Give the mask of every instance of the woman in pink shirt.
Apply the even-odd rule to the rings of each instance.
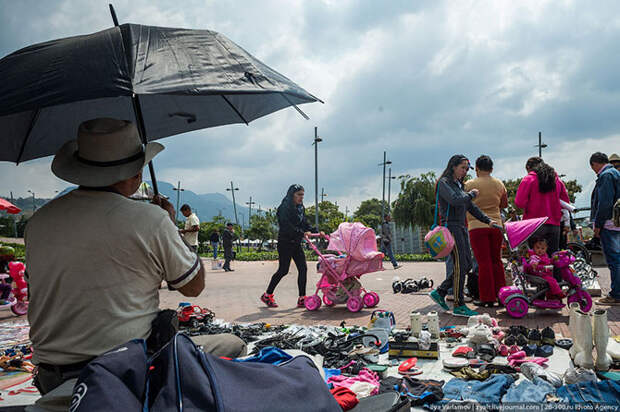
[[[547,241],[549,253],[557,251],[559,247],[560,237],[560,224],[562,213],[560,200],[570,203],[565,185],[559,178],[553,168],[547,164],[539,157],[531,157],[526,163],[526,169],[528,173],[522,180],[516,193],[515,202],[516,206],[524,210],[523,219],[527,219],[543,217],[548,217],[547,222],[537,231],[533,237],[543,238]]]

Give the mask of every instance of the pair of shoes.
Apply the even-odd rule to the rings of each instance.
[[[437,290],[434,290],[429,293],[429,295],[434,302],[438,304],[441,308],[448,312],[449,308],[444,299],[438,292]]]
[[[460,316],[467,317],[474,316],[478,315],[478,312],[472,310],[465,305],[455,307],[452,312],[454,316]]]
[[[595,369],[599,371],[605,371],[609,370],[613,361],[612,357],[607,352],[610,332],[608,323],[607,310],[596,309],[592,314],[576,309],[574,313],[575,320],[574,324],[574,328],[571,332],[573,335],[573,346],[571,349],[575,348],[574,365],[588,369]],[[596,361],[592,355],[593,349],[596,349]]]
[[[305,306],[305,302],[306,296],[300,296],[298,299],[297,303],[297,307],[300,308],[306,307]]]
[[[278,306],[274,299],[274,295],[272,294],[268,294],[265,292],[259,299],[269,307],[278,307]]]
[[[597,301],[596,302],[597,305],[602,305],[615,306],[620,305],[620,299],[616,299],[610,296],[609,296],[602,298]]]

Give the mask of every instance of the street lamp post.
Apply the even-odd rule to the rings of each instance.
[[[14,237],[16,238],[18,237],[17,228],[17,219],[16,215],[12,215],[13,225],[14,233]],[[10,200],[13,205],[14,201],[12,190],[10,193]]]
[[[537,145],[534,146],[539,148],[539,157],[543,158],[542,157],[542,150],[543,148],[547,148],[549,146],[546,144],[542,143],[542,134],[539,130],[538,139],[539,141]]]
[[[314,130],[315,134],[313,144],[315,147],[315,225],[318,232],[319,229],[319,214],[318,191],[318,144],[323,140],[318,137],[318,128],[315,126]]]
[[[173,186],[173,190],[177,192],[176,210],[175,215],[175,219],[178,223],[179,219],[178,220],[179,212],[179,208],[180,196],[180,192],[184,191],[186,189],[181,188],[180,181],[178,181],[178,184],[176,188],[174,187]]]
[[[27,191],[32,194],[32,209],[33,213],[34,213],[36,209],[35,200],[35,192],[34,192],[30,190]]]
[[[324,200],[324,197],[328,197],[328,193],[327,195],[324,191],[324,188],[322,188],[321,191],[321,204]]]
[[[251,225],[251,215],[252,205],[256,203],[252,201],[252,196],[250,196],[250,201],[245,203],[249,206],[248,217],[248,229]],[[248,252],[250,249],[249,238],[248,241]]]
[[[391,213],[391,200],[390,202],[391,196],[391,181],[392,179],[396,179],[396,176],[392,176],[391,173],[391,167],[389,168],[388,177],[388,200],[387,204],[388,208],[388,214]]]
[[[381,209],[381,222],[385,221],[384,220],[385,214],[385,182],[386,178],[385,174],[386,170],[386,165],[390,165],[392,162],[387,160],[386,150],[385,152],[384,150],[384,157],[383,162],[379,164],[379,166],[383,166],[383,176],[382,183],[383,191]]]
[[[235,220],[236,225],[239,226],[238,217],[236,207],[235,195],[234,193],[240,189],[238,187],[234,187],[232,180],[230,183],[230,188],[225,189],[228,191],[231,191],[232,197]],[[240,251],[240,242],[241,232],[240,234],[237,247],[238,251]]]

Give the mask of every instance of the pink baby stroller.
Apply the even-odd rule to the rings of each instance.
[[[315,294],[306,298],[305,303],[306,310],[315,311],[321,306],[321,302],[328,306],[346,302],[347,309],[352,312],[358,312],[364,307],[375,307],[379,302],[378,293],[365,291],[358,279],[364,274],[383,270],[383,253],[377,251],[376,236],[374,231],[360,223],[344,223],[339,225],[338,229],[329,236],[323,235],[329,242],[327,249],[338,253],[338,255],[329,254],[324,256],[313,243],[307,238],[306,239],[319,258],[318,270],[322,275],[318,283]],[[319,290],[323,295],[323,299],[318,294]],[[320,237],[321,235],[316,234],[312,237]]]
[[[545,300],[549,285],[545,280],[539,276],[528,274],[524,268],[527,264],[526,259],[520,256],[518,252],[519,246],[527,241],[538,228],[547,221],[547,217],[505,223],[504,237],[508,245],[510,252],[509,262],[514,282],[514,286],[506,286],[501,288],[498,294],[499,300],[506,308],[508,314],[514,318],[523,318],[528,312],[529,306],[545,309],[560,309],[566,305],[559,300]],[[570,267],[570,263],[574,261],[574,255],[569,251],[560,251],[553,254],[552,259],[555,266],[559,268],[562,276],[562,281],[559,283],[560,287],[567,286],[568,290],[566,294],[568,304],[575,302],[579,303],[581,310],[587,312],[592,308],[592,300],[588,292],[582,288],[581,281],[573,272]],[[554,267],[549,267],[550,271]]]

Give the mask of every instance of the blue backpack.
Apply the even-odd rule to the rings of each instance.
[[[147,357],[145,340],[133,340],[93,360],[82,372],[74,388],[70,412],[119,410],[128,411],[214,411],[223,412],[244,411],[287,412],[292,410],[299,411],[313,411],[340,412],[341,408],[328,389],[312,360],[304,356],[299,356],[276,365],[251,362],[235,362],[215,357],[198,349],[191,339],[183,334],[177,334],[171,341],[152,357]]]

